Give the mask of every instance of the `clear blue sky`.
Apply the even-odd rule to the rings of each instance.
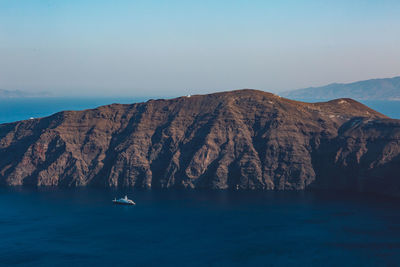
[[[48,91],[62,95],[89,95],[170,96],[191,93],[201,93],[242,88],[255,88],[271,91],[275,91],[327,84],[333,82],[347,82],[379,77],[389,77],[400,75],[400,1],[379,0],[329,1],[318,0],[296,1],[281,0],[263,1],[240,0],[218,1],[184,1],[170,0],[166,1],[70,0],[45,1],[33,0],[0,0],[0,88],[13,90]]]

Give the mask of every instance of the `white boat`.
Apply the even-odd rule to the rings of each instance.
[[[128,205],[133,205],[137,204],[133,201],[129,199],[128,198],[125,194],[125,197],[124,198],[116,199],[116,198],[113,200],[111,201],[115,204]]]

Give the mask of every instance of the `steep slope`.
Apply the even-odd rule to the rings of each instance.
[[[350,189],[360,191],[377,192],[389,195],[400,195],[400,120],[384,119],[354,118],[343,125],[339,130],[338,136],[334,139],[325,141],[317,152],[318,155],[314,157],[314,168],[318,174],[315,185],[321,187],[337,189]]]
[[[393,77],[395,78],[374,79],[344,84],[335,83],[320,87],[313,87],[284,92],[279,95],[293,99],[312,100],[318,99],[322,100],[347,97],[359,100],[400,100],[400,77]]]
[[[331,186],[322,174],[325,170],[329,174],[337,167],[347,174],[349,165],[372,177],[380,176],[381,170],[389,172],[400,170],[397,163],[399,155],[398,128],[400,121],[388,119],[383,115],[351,99],[340,99],[322,103],[311,104],[288,100],[272,94],[254,90],[239,90],[235,91],[165,100],[151,100],[145,103],[126,105],[115,104],[90,110],[61,112],[45,118],[0,125],[0,180],[3,185],[102,186],[117,186],[169,188],[173,187],[227,189],[225,188],[295,190],[304,189],[313,183],[319,186]],[[352,159],[354,154],[361,159],[348,165],[347,158]],[[390,156],[382,156],[383,151],[390,151]],[[350,146],[349,137],[357,141]],[[383,179],[396,180],[393,175]],[[370,161],[377,163],[371,166]]]

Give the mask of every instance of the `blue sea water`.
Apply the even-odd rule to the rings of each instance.
[[[395,119],[400,119],[400,101],[393,101],[373,100],[366,100],[362,101],[359,101],[366,105],[375,110],[385,115]]]
[[[95,108],[99,106],[111,104],[113,103],[128,104],[146,101],[151,98],[139,97],[130,97],[121,98],[123,97],[115,98],[112,97],[108,98],[103,97],[101,98],[77,98],[55,97],[48,97],[46,98],[0,98],[0,123],[5,123],[28,119],[32,117],[36,118],[48,116],[60,111],[67,110],[81,110]]]
[[[369,195],[315,192],[275,192],[165,191],[128,191],[128,196],[137,202],[136,206],[112,205],[111,200],[126,193],[122,191],[91,189],[42,189],[0,188],[0,265],[7,266],[243,266],[393,266],[400,265],[400,200],[383,198]]]

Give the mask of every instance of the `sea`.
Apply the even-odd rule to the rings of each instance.
[[[0,188],[0,265],[5,266],[398,266],[400,262],[400,200],[369,195],[332,192],[260,192],[238,191],[143,191],[88,189],[66,189]],[[135,206],[112,205],[112,199],[126,195],[136,202]]]
[[[364,194],[328,191],[278,192],[223,191],[135,190],[88,188],[70,189],[48,188],[2,187],[0,191],[0,266],[400,266],[400,199]],[[81,110],[112,103],[132,103],[149,100],[145,98],[89,98],[85,99],[63,98],[32,98],[0,100],[0,122],[4,123],[46,116],[62,110]],[[393,118],[400,118],[400,102],[366,101],[367,105]],[[125,196],[135,200],[136,206],[120,206],[112,204],[112,199]]]
[[[5,123],[29,119],[32,118],[39,118],[51,115],[58,112],[66,110],[79,110],[90,109],[105,105],[116,103],[124,104],[128,104],[142,102],[149,100],[151,98],[143,97],[92,97],[81,98],[67,97],[54,97],[36,98],[32,97],[30,98],[0,98],[0,123]]]

